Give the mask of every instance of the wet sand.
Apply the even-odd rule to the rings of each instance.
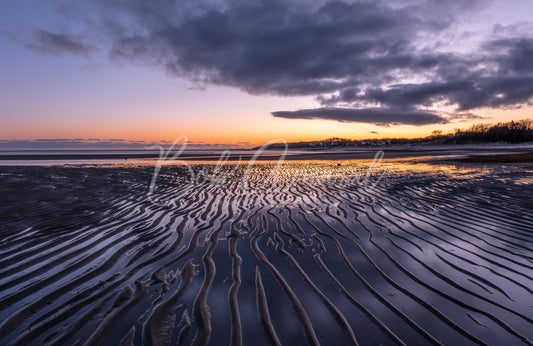
[[[485,155],[472,155],[462,158],[458,158],[453,160],[453,161],[469,163],[505,163],[533,163],[533,152],[527,152],[529,153],[513,154],[507,154]]]
[[[105,165],[0,166],[0,344],[35,345],[118,345],[322,344],[326,345],[453,344],[530,345],[533,339],[533,178],[532,164],[482,165],[413,163],[408,160],[386,160],[367,175],[372,160],[294,160],[283,164],[278,175],[271,175],[276,162],[259,162],[248,173],[245,166],[226,165],[214,175],[215,165],[207,161],[161,167],[150,203],[147,196],[154,171],[153,162]],[[203,169],[218,179],[206,180]]]

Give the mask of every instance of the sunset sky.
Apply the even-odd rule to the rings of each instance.
[[[427,136],[435,129],[446,131],[476,123],[515,120],[533,117],[533,0],[454,0],[335,1],[323,0],[265,1],[200,0],[60,1],[17,0],[0,2],[0,148],[67,147],[75,142],[108,143],[110,147],[120,147],[127,143],[163,143],[185,134],[193,147],[210,147],[217,144],[233,146],[257,146],[277,137],[292,141],[322,139],[331,137],[366,138]]]

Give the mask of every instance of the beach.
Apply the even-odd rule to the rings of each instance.
[[[525,345],[533,343],[533,177],[533,164],[529,160],[485,163],[448,161],[480,152],[447,152],[444,158],[433,153],[385,153],[382,161],[374,160],[375,150],[355,157],[345,153],[301,155],[281,163],[264,158],[251,165],[233,159],[222,164],[207,159],[165,162],[159,166],[157,159],[120,160],[31,165],[26,161],[0,167],[1,202],[0,207],[0,344],[31,345],[142,345],[219,345],[320,344],[327,345],[458,344]]]
[[[531,0],[501,1],[374,1],[356,0],[286,1],[6,1],[0,2],[0,120],[0,346],[185,346],[322,345],[326,346],[453,345],[533,346],[533,28]]]

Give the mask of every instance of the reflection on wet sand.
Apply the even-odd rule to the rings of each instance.
[[[377,166],[373,160],[289,161],[275,171],[276,162],[261,160],[247,170],[246,163],[178,162],[160,167],[149,201],[147,195],[154,172],[154,161],[104,165],[2,167],[1,182],[4,202],[0,207],[1,230],[0,275],[0,343],[21,344],[132,344],[346,344],[526,344],[532,341],[533,233],[531,169],[522,166],[490,167],[421,163],[406,159],[382,160]]]

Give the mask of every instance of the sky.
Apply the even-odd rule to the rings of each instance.
[[[207,148],[224,146],[253,147],[275,139],[294,141],[342,137],[351,139],[426,136],[436,129],[447,131],[477,123],[488,123],[531,118],[533,100],[533,2],[529,0],[390,0],[386,1],[274,0],[192,0],[66,1],[8,0],[0,3],[0,148],[136,147],[156,143],[168,143],[180,136],[187,136],[190,147]]]

